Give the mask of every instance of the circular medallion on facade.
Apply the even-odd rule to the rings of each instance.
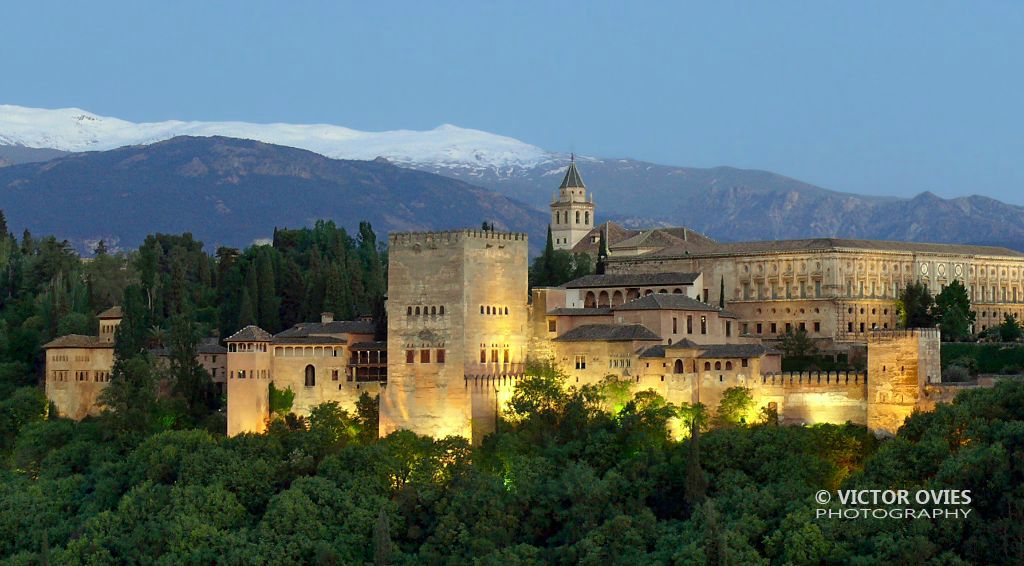
[[[956,264],[954,267],[954,275],[957,277],[962,277],[964,272],[962,264]]]
[[[920,272],[923,276],[928,274],[928,264],[924,263],[923,262],[920,266]]]
[[[946,271],[945,264],[939,264],[937,267],[937,272],[939,276],[944,276]]]

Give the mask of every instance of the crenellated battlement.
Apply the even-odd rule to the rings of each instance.
[[[768,373],[761,375],[759,379],[752,380],[752,385],[757,386],[800,387],[835,387],[842,388],[850,386],[863,387],[867,385],[867,372],[857,371],[812,371],[808,372],[788,372]]]
[[[912,338],[941,338],[940,330],[936,328],[910,328],[906,329],[880,329],[872,330],[868,335],[868,342],[884,342]]]
[[[462,229],[464,230],[389,233],[389,246],[404,246],[418,244],[454,243],[467,239],[475,239],[501,241],[518,241],[527,242],[528,238],[526,233],[514,232],[502,232],[487,230],[478,230]]]

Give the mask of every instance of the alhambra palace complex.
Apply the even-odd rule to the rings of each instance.
[[[550,211],[554,247],[597,256],[602,232],[607,245],[606,273],[579,278],[560,287],[528,289],[527,235],[474,230],[391,234],[388,243],[388,342],[374,342],[371,321],[337,321],[327,312],[319,323],[303,323],[274,336],[253,325],[239,330],[221,344],[204,344],[197,355],[227,396],[228,435],[265,430],[269,412],[269,385],[295,392],[292,410],[300,416],[319,403],[333,400],[350,409],[363,392],[380,396],[380,435],[403,428],[437,437],[456,434],[477,442],[493,428],[528,359],[552,359],[569,377],[569,384],[595,383],[610,375],[634,382],[637,390],[653,389],[672,403],[702,403],[714,409],[727,387],[749,387],[758,407],[773,406],[787,423],[855,422],[881,433],[893,433],[914,409],[928,410],[966,386],[941,383],[937,329],[896,330],[895,297],[908,282],[924,281],[934,293],[956,279],[968,287],[981,328],[999,323],[1004,313],[1024,315],[1024,254],[1004,248],[839,239],[720,243],[685,228],[629,230],[610,222],[595,226],[595,206],[574,163],[570,163]],[[95,399],[109,380],[119,308],[100,314],[100,336],[63,336],[46,345],[46,393],[61,414],[77,419],[100,411]],[[868,357],[867,372],[781,373],[781,356],[771,342],[790,329],[803,329],[824,350]]]

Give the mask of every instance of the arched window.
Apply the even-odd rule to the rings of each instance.
[[[411,316],[413,314],[413,310],[411,306],[410,306],[408,307],[407,308],[407,316]]]
[[[486,314],[491,314],[491,308],[492,307],[488,306],[486,308]]]
[[[484,306],[480,306],[480,314],[484,314],[485,312],[485,308]]]
[[[509,314],[509,310],[508,307],[505,307],[504,310],[504,314],[507,315]]]
[[[673,294],[681,294],[683,293],[682,289],[678,288],[676,288],[673,290]]]
[[[716,361],[715,364],[715,368],[716,370],[720,370],[722,366],[720,361]]]
[[[683,360],[676,360],[674,363],[673,372],[677,374],[684,373],[684,365],[682,361]]]
[[[704,370],[707,371],[711,370],[711,363],[709,362],[705,362],[704,365]]]
[[[725,365],[725,369],[728,370],[732,370],[733,368],[733,364],[731,361],[727,361]]]
[[[314,387],[316,383],[315,382],[315,370],[314,365],[310,364],[305,367],[305,381],[304,383],[306,387]]]
[[[612,294],[612,305],[619,305],[623,304],[623,295],[621,291],[617,290]]]
[[[439,307],[439,315],[443,316],[445,313],[445,308],[443,305]]]
[[[585,211],[584,218],[585,216],[585,224],[589,225],[590,223],[590,218],[589,211]]]
[[[588,291],[585,296],[584,303],[584,308],[592,308],[597,307],[595,294],[591,291]]]
[[[575,214],[575,223],[578,224],[580,223],[580,211],[576,211]]]
[[[610,306],[609,303],[609,296],[607,291],[601,290],[598,296],[598,307],[606,307]]]
[[[433,307],[431,307],[431,314],[432,316],[437,314],[437,307],[435,306]]]
[[[417,306],[414,311],[417,316],[421,314],[420,311],[420,307]]]

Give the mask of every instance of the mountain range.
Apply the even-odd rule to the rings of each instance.
[[[533,246],[542,246],[548,216],[523,204],[486,189],[430,173],[399,167],[381,159],[370,161],[336,160],[305,150],[234,138],[181,136],[147,145],[131,146],[105,151],[73,153],[42,162],[26,163],[0,168],[0,205],[12,230],[28,229],[35,234],[53,234],[70,241],[76,248],[87,252],[101,238],[111,247],[136,247],[148,233],[192,233],[209,246],[241,246],[272,237],[275,227],[303,227],[323,218],[353,229],[362,220],[370,221],[381,238],[391,231],[414,231],[479,227],[484,220],[494,223],[497,229],[529,232]]]
[[[988,244],[1024,249],[1024,208],[981,196],[944,199],[928,192],[909,198],[867,196],[833,191],[771,172],[728,167],[698,168],[654,164],[637,160],[577,156],[578,165],[596,201],[598,218],[616,220],[630,227],[684,225],[725,241],[813,237],[841,237]],[[197,137],[220,136],[217,147],[231,144],[224,138],[252,139],[275,145],[272,169],[284,167],[279,159],[310,159],[283,151],[284,147],[298,148],[347,162],[383,158],[393,165],[459,180],[487,190],[476,194],[483,200],[505,195],[495,206],[508,214],[491,217],[498,225],[542,236],[549,203],[569,157],[504,136],[448,125],[425,131],[364,132],[338,126],[172,121],[139,124],[75,109],[47,110],[0,104],[0,164],[36,162],[93,151],[104,152],[128,145],[139,146],[182,136],[194,136],[188,146],[198,148]],[[359,213],[379,219],[387,229],[446,227],[455,224],[478,226],[485,208],[466,206],[462,215],[434,216],[415,206],[395,218],[393,202],[376,198]],[[316,209],[306,206],[305,219],[334,214],[341,205]],[[270,209],[293,210],[300,203],[268,201]],[[272,199],[303,199],[283,189],[265,196]],[[222,162],[223,154],[196,155],[200,161]],[[117,178],[118,172],[92,169],[91,176]],[[0,191],[0,206],[10,210],[8,193]],[[174,171],[149,171],[161,178],[174,179]],[[407,196],[404,188],[376,185]],[[195,196],[215,200],[220,193]],[[286,220],[294,223],[297,209]]]

